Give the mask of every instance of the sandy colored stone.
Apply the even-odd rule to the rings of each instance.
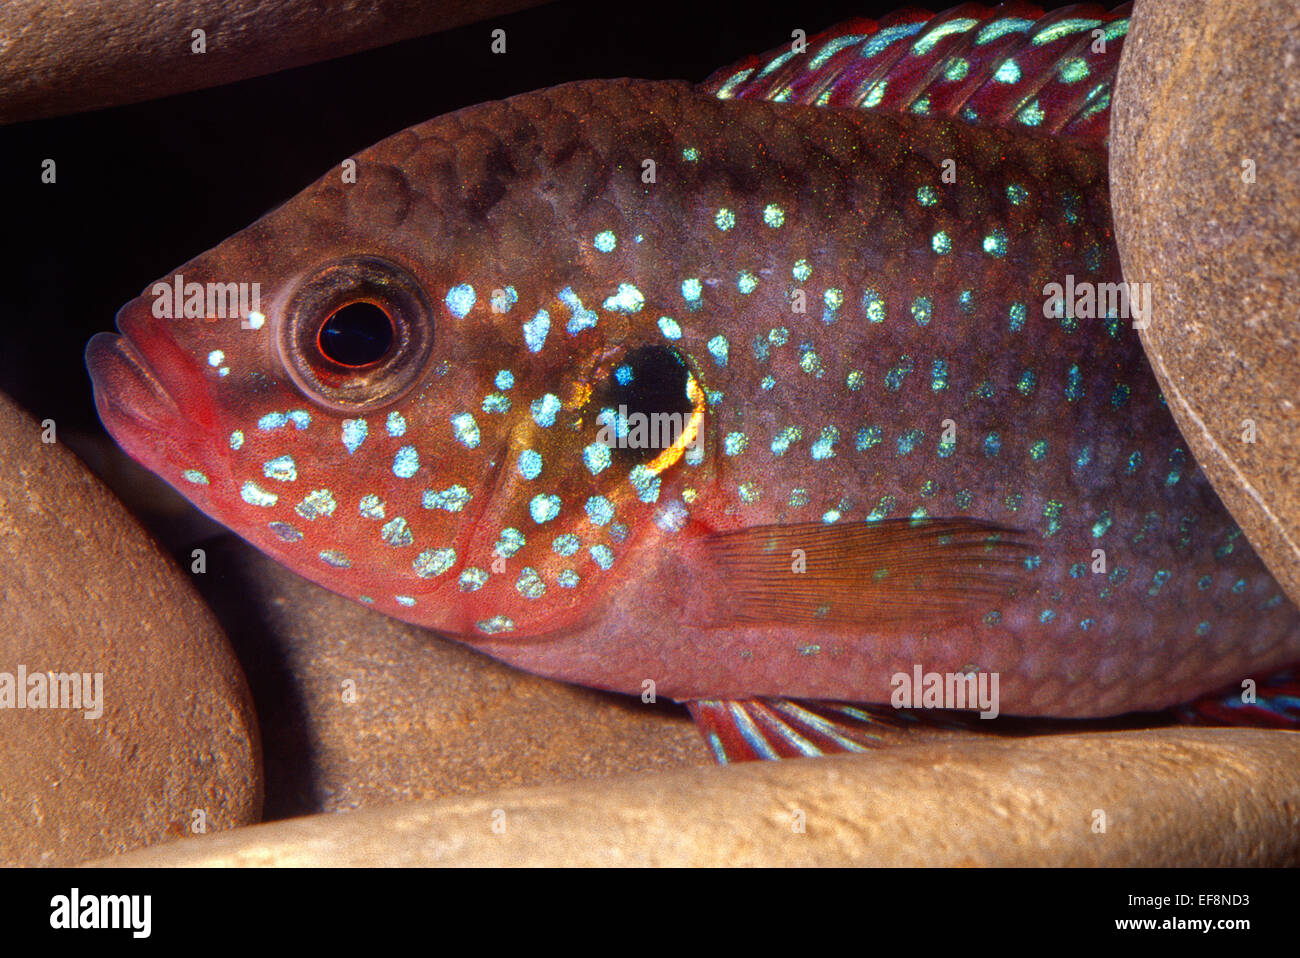
[[[206,544],[208,574],[195,580],[237,646],[249,677],[262,725],[267,785],[266,818],[272,818],[603,776],[634,770],[662,770],[713,762],[684,710],[567,685],[514,670],[455,642],[383,615],[314,585],[230,535]]]
[[[1202,466],[1252,544],[1294,601],[1300,597],[1300,288],[1300,6],[1268,0],[1145,0],[1137,5],[1123,55],[1112,113],[1111,167],[1112,201],[1126,280],[1151,284],[1154,315],[1142,339],[1174,416]],[[1249,420],[1254,424],[1256,442],[1245,442]]]
[[[622,776],[602,782],[584,782],[267,824],[121,856],[103,864],[142,866],[299,866],[544,865],[729,866],[736,865],[1017,866],[1040,865],[1275,865],[1300,863],[1300,733],[1235,729],[1168,729],[1012,740],[975,737],[941,744],[904,746],[868,754]],[[1106,831],[1094,830],[1103,812]]]
[[[223,84],[369,49],[534,6],[541,0],[334,0],[324,5],[293,0],[185,0],[163,3],[152,0],[114,0],[110,2],[38,0],[8,0],[0,9],[0,124],[132,102]],[[194,29],[205,31],[206,53],[192,53]]]
[[[159,551],[112,495],[62,445],[41,443],[41,426],[0,394],[0,673],[51,671],[102,674],[102,715],[91,719],[81,710],[0,708],[0,864],[63,865],[188,834],[198,811],[210,831],[258,821],[262,798],[259,746],[250,696],[236,660],[219,627],[182,574]]]

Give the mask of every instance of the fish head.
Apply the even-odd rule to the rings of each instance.
[[[701,461],[705,394],[690,359],[669,344],[636,288],[591,266],[591,248],[550,240],[563,204],[547,194],[545,148],[498,117],[493,143],[478,142],[473,125],[449,117],[406,131],[371,148],[247,228],[159,281],[118,312],[118,335],[100,333],[86,349],[100,418],[123,449],[218,521],[310,580],[409,621],[468,638],[551,631],[572,622],[608,590],[614,568],[645,529],[683,523],[686,509],[659,497],[661,481]],[[636,436],[636,412],[671,415],[651,439]]]

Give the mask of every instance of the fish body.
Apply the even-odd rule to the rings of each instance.
[[[957,111],[861,109],[879,82],[862,74],[851,42],[810,52],[849,65],[776,83],[794,66],[726,70],[702,89],[678,82],[584,81],[468,108],[403,131],[357,156],[355,183],[333,172],[253,225],[178,269],[187,284],[257,284],[258,309],[216,316],[206,300],[188,316],[160,316],[158,287],[130,303],[87,351],[101,417],[120,444],[212,516],[302,575],[391,615],[438,630],[530,671],[599,688],[692,700],[767,697],[885,703],[898,672],[998,673],[1003,713],[1076,718],[1166,707],[1300,659],[1300,620],[1198,470],[1161,398],[1130,319],[1049,302],[1051,285],[1103,289],[1122,281],[1110,220],[1104,141],[1085,101],[1051,131],[1027,125],[1023,95],[1003,122],[975,124]],[[942,65],[952,84],[970,83],[943,43],[1001,42],[996,15],[958,16],[875,25],[855,41],[862,48],[890,29]],[[369,319],[336,320],[359,302],[382,310],[391,344],[364,363]],[[942,102],[935,71],[924,72],[909,95]],[[772,99],[736,97],[744,83],[772,79]],[[361,344],[359,354],[332,351],[332,337]],[[907,77],[902,59],[881,76]]]

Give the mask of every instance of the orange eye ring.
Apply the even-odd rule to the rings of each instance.
[[[434,314],[421,287],[413,277],[394,262],[367,255],[336,261],[321,266],[301,283],[275,322],[274,340],[284,371],[308,399],[326,408],[354,414],[390,405],[415,386],[427,369],[434,338]],[[355,341],[345,346],[329,346],[331,321],[356,306],[365,307],[350,318]]]

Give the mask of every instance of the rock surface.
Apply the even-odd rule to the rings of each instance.
[[[102,864],[144,866],[672,865],[677,866],[795,865],[961,866],[1098,865],[1275,865],[1300,863],[1300,733],[1235,729],[1170,729],[1013,740],[975,737],[940,744],[901,746],[864,755],[784,761],[638,775],[273,823],[120,856]]]
[[[248,690],[237,662],[218,625],[184,577],[137,526],[122,506],[59,443],[43,444],[39,424],[0,395],[0,727],[0,865],[64,865],[185,835],[201,824],[208,832],[259,821],[262,785],[256,722]],[[20,668],[29,673],[91,673],[90,696],[78,708],[17,708],[24,691],[33,696],[48,679],[17,689]],[[60,680],[60,704],[71,703],[72,685]],[[94,673],[103,674],[97,695]]]
[[[0,124],[132,102],[218,85],[348,54],[534,6],[537,0],[332,0],[328,5],[328,29],[322,29],[322,6],[287,0],[190,0],[161,4],[153,0],[116,0],[112,3],[59,3],[48,0],[9,0],[0,10]],[[194,30],[203,30],[204,53],[195,52]]]
[[[1300,5],[1253,0],[1225,4],[1211,0],[1145,0],[1137,5],[1123,55],[1112,113],[1111,164],[1112,201],[1126,281],[1151,284],[1154,314],[1142,338],[1171,409],[1195,455],[1249,540],[1294,601],[1300,598],[1300,298]]]
[[[312,584],[230,535],[206,543],[208,573],[194,579],[234,641],[249,676],[262,724],[267,784],[267,819],[608,775],[618,772],[713,764],[709,753],[683,710],[566,685],[508,668],[468,648],[373,611]]]

